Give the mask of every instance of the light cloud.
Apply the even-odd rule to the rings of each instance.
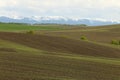
[[[107,19],[120,20],[120,0],[0,0],[0,16],[7,16],[11,17],[22,16],[28,16],[26,17],[35,16],[63,16],[68,17],[85,18],[100,18]]]

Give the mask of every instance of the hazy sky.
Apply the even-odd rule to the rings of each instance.
[[[27,17],[34,16],[62,16],[67,17],[84,18],[90,18],[94,19],[99,18],[110,20],[112,19],[115,20],[120,20],[120,0],[0,0],[0,16],[7,16],[12,17],[23,16]]]

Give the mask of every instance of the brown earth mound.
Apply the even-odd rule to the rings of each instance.
[[[21,44],[26,45],[30,47],[31,47],[43,50],[57,52],[65,52],[75,54],[85,55],[94,56],[105,57],[116,58],[120,58],[120,50],[107,47],[94,44],[82,41],[79,41],[65,38],[57,37],[48,36],[40,35],[34,35],[19,33],[2,32],[0,32],[0,33],[0,39],[7,40]]]

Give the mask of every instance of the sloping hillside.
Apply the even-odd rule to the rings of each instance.
[[[39,31],[36,33],[40,34],[41,33],[45,35],[58,36],[70,38],[80,40],[81,35],[82,36],[86,36],[90,42],[91,41],[100,43],[111,44],[109,43],[113,40],[120,40],[120,25],[107,25],[105,26],[98,26],[94,27],[96,26],[92,27],[94,26],[89,27],[91,26],[87,27],[76,27],[68,30],[58,31]]]
[[[55,56],[50,50],[47,55],[46,52],[37,50],[33,48],[28,47],[29,45],[26,46],[21,44],[16,41],[18,43],[10,42],[12,41],[1,40],[0,43],[0,79],[3,80],[82,80],[80,79],[85,80],[118,80],[120,79],[119,74],[120,76],[120,63],[119,59],[113,59],[105,58],[93,57],[74,55],[73,56],[65,55],[67,53],[62,54],[58,52]],[[9,37],[13,38],[12,36]],[[33,38],[32,40],[34,40]],[[13,36],[13,33],[12,34]],[[19,36],[20,38],[20,35]]]
[[[93,56],[104,57],[116,58],[120,58],[120,50],[111,48],[109,47],[102,46],[95,44],[90,43],[82,41],[69,39],[65,38],[57,37],[46,36],[40,35],[34,35],[19,33],[14,33],[4,32],[0,32],[0,39],[6,40],[14,42],[21,44],[26,45],[30,47],[35,48],[42,50],[56,52],[62,52],[74,54],[85,55]]]

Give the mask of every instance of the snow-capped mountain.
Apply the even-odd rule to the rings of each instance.
[[[111,21],[99,20],[85,19],[81,19],[69,18],[58,16],[51,16],[43,17],[37,16],[27,17],[15,18],[11,18],[3,16],[1,17],[0,18],[0,22],[11,23],[22,23],[35,24],[35,23],[38,24],[68,24],[72,25],[85,24],[90,26],[101,25],[106,25],[115,24],[119,24],[120,22],[116,21]]]

